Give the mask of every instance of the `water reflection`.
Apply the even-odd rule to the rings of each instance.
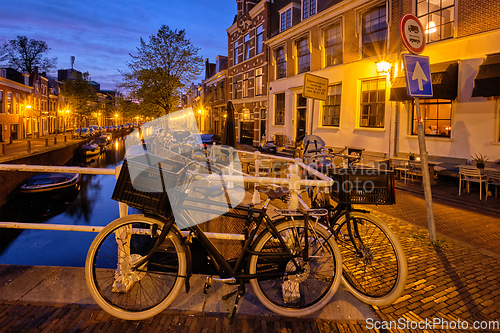
[[[1,221],[59,224],[91,225],[103,226],[119,217],[117,201],[110,200],[116,182],[113,176],[107,175],[82,175],[79,185],[79,191],[68,191],[57,197],[44,196],[28,197],[20,193],[14,193],[12,200],[0,208]],[[29,230],[16,230],[0,229],[0,264],[54,265],[59,266],[84,266],[86,253],[96,233]],[[113,168],[122,163],[125,151],[124,139],[116,139],[102,154],[87,158],[76,158],[69,161],[66,165],[97,168]]]

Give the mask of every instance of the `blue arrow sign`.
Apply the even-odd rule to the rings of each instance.
[[[431,72],[430,71],[430,62],[429,57],[423,56],[405,54],[403,56],[405,71],[406,82],[407,92],[409,96],[414,97],[433,97]]]

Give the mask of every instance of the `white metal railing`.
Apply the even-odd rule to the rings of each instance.
[[[245,151],[213,145],[211,148],[211,156],[215,157],[217,149],[221,150],[225,149],[229,151],[230,165],[221,167],[228,170],[228,175],[222,175],[223,180],[229,182],[244,182],[254,183],[253,203],[256,204],[260,201],[260,196],[256,186],[260,184],[286,185],[290,193],[289,208],[294,209],[298,208],[300,199],[299,195],[299,191],[303,185],[308,186],[312,186],[327,187],[333,184],[332,179],[322,174],[303,163],[300,159],[295,159],[273,155],[263,154],[257,151],[252,153]],[[50,172],[89,174],[98,175],[114,175],[116,180],[121,170],[121,165],[113,169],[54,166],[30,165],[0,164],[0,171]],[[0,222],[0,228],[51,230],[91,232],[99,232],[104,227],[71,225],[27,223],[5,222]],[[287,178],[260,177],[260,168],[259,163],[262,158],[293,163],[288,169]],[[252,160],[255,166],[255,177],[233,169],[234,153],[241,154],[246,154],[253,157]],[[209,238],[241,240],[242,235],[211,233],[206,233]],[[301,179],[300,174],[300,168],[304,169],[318,177],[320,180],[309,180]],[[128,207],[126,204],[119,202],[119,208],[120,216],[124,216],[128,214]],[[210,180],[220,181],[220,176],[210,175],[206,178]],[[233,174],[241,174],[237,177]]]

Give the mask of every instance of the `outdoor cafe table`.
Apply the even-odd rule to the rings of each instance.
[[[433,161],[428,161],[429,172],[429,176],[431,185],[435,185],[438,183],[435,179],[435,166],[437,166],[441,164],[443,164],[443,162]],[[420,160],[409,160],[408,158],[396,157],[390,157],[391,161],[392,160],[404,161],[408,167],[412,163],[416,164],[420,164],[421,166],[422,161]]]

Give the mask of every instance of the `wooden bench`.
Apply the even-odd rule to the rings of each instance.
[[[437,166],[435,166],[435,170],[438,175],[454,177],[459,178],[459,170],[457,165],[464,165],[468,164],[468,160],[465,158],[460,158],[441,156],[432,155],[428,155],[428,161],[442,162]]]

